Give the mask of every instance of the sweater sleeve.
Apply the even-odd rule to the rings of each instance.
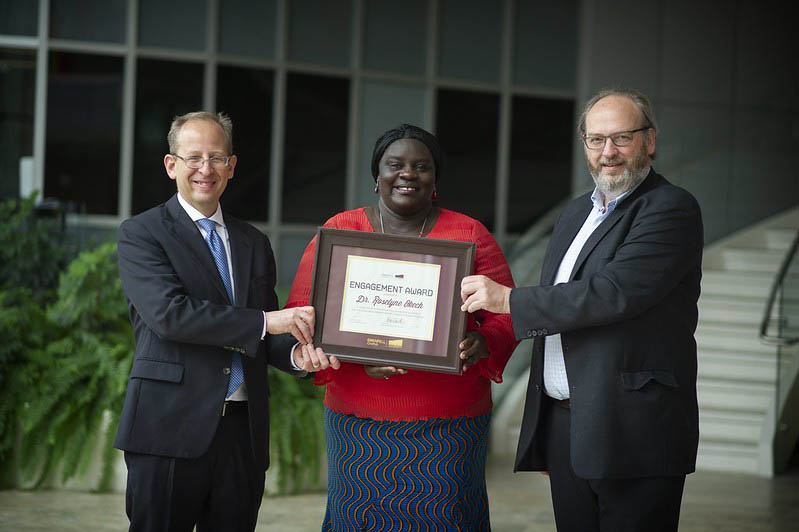
[[[498,383],[502,383],[502,373],[518,342],[514,336],[511,318],[509,314],[496,314],[485,311],[479,311],[469,315],[467,323],[467,330],[475,330],[481,333],[486,341],[490,356],[477,362],[469,371],[479,371],[480,375]],[[474,274],[486,276],[498,283],[513,288],[515,287],[510,269],[506,259],[494,238],[482,224],[476,222],[473,231],[473,240],[476,244],[476,252],[474,270]]]
[[[314,236],[306,247],[301,259],[284,308],[288,308],[307,305],[309,304],[309,300],[316,247],[318,238]],[[326,369],[314,373],[314,384],[318,386],[325,385],[333,379],[335,369]],[[339,221],[340,215],[329,219],[323,226],[327,228],[345,228]]]

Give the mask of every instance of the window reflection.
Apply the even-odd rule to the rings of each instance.
[[[442,89],[438,91],[436,122],[436,132],[446,155],[446,171],[437,186],[440,206],[461,212],[479,220],[490,230],[494,228],[499,104],[499,95],[493,94]]]
[[[512,99],[512,121],[507,229],[508,233],[522,233],[537,219],[570,195],[571,187],[571,152],[576,130],[574,123],[574,103],[570,100],[554,100],[517,96]]]
[[[0,34],[4,34],[34,36],[38,35],[38,1],[2,1],[0,4]]]
[[[344,67],[350,64],[350,50],[352,15],[352,0],[293,0],[286,3],[289,13],[289,29],[288,50],[289,58],[293,61],[331,65]]]
[[[219,3],[219,15],[218,19],[219,31],[218,47],[220,52],[228,54],[234,54],[257,58],[270,59],[274,58],[277,10],[277,0],[226,0]]]
[[[282,193],[282,219],[286,222],[298,222],[321,224],[328,218],[343,209],[345,204],[347,142],[349,99],[349,83],[348,79],[299,74],[288,74],[287,79],[287,96],[285,124],[284,169]]]
[[[116,214],[118,202],[122,82],[122,58],[61,52],[51,52],[49,66],[47,109],[45,173],[45,195],[74,203],[77,209],[92,214]]]
[[[5,198],[19,196],[20,164],[23,157],[31,158],[32,154],[32,143],[33,135],[36,52],[31,50],[0,49],[0,197]],[[32,181],[32,165],[28,170],[28,175]]]
[[[138,43],[142,46],[201,51],[206,49],[207,0],[171,0],[167,2],[160,0],[139,0],[138,12],[139,16],[138,33]]]
[[[57,0],[50,3],[50,37],[57,38],[122,43],[126,42],[126,28],[127,2],[123,0]]]
[[[499,81],[501,58],[502,28],[502,18],[503,2],[488,2],[481,0],[442,0],[439,4],[439,74],[445,77],[491,82]]]

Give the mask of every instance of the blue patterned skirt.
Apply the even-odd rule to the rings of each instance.
[[[490,415],[404,422],[377,421],[337,413],[325,408],[328,464],[328,502],[322,530],[337,532],[363,531],[384,532],[436,531],[440,532],[461,531],[478,532],[490,530],[489,509],[485,483],[485,466]]]

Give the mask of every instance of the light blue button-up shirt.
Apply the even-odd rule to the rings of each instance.
[[[602,194],[596,187],[591,197],[593,206],[580,230],[575,237],[560,264],[553,284],[560,284],[568,281],[577,259],[584,245],[590,236],[618,205],[638,187],[636,186],[614,198],[605,207]],[[545,338],[544,353],[544,384],[546,394],[556,399],[565,399],[570,397],[568,379],[566,371],[560,333]],[[648,175],[648,168],[644,175]]]

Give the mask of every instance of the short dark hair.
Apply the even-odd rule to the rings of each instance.
[[[401,139],[414,139],[423,143],[429,150],[433,158],[435,166],[435,180],[437,181],[443,173],[445,161],[444,160],[444,154],[437,138],[431,133],[417,126],[405,123],[389,130],[382,134],[377,140],[375,144],[372,156],[371,167],[372,175],[376,182],[379,172],[379,163],[386,149],[394,142]]]

